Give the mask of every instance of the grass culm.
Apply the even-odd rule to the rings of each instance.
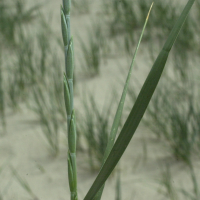
[[[115,140],[116,135],[120,120],[123,107],[124,100],[126,95],[127,87],[130,77],[133,61],[130,68],[130,69],[124,89],[125,92],[122,93],[122,97],[120,101],[119,106],[116,113],[109,137],[102,164],[103,165],[100,171],[91,187],[83,200],[100,199],[103,191],[105,182],[117,164],[129,143],[142,118],[157,85],[160,78],[166,62],[170,51],[191,8],[195,0],[189,0],[178,20],[176,22],[167,40],[157,58],[144,84],[128,117],[116,141]],[[73,40],[71,39],[70,28],[70,16],[71,0],[63,0],[63,9],[61,6],[61,15],[62,33],[65,53],[66,67],[66,75],[64,80],[65,86],[65,101],[66,109],[68,117],[68,164],[68,173],[69,183],[71,194],[71,200],[78,200],[77,189],[76,160],[76,122],[73,107],[73,85],[72,81],[73,77]],[[150,14],[148,14],[144,27],[145,27],[147,21]],[[142,34],[143,36],[144,28]],[[139,43],[140,45],[141,37]],[[136,53],[138,49],[137,46]],[[133,60],[135,59],[135,54]]]

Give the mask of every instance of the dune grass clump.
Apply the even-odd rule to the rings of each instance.
[[[14,72],[15,73],[9,73],[8,76],[7,87],[8,85],[8,105],[14,109],[15,110],[18,106],[20,102],[27,101],[28,97],[30,97],[30,93],[29,92],[31,88],[33,88],[34,85],[41,84],[41,81],[46,79],[45,78],[44,73],[40,72],[40,71],[39,67],[44,68],[46,63],[44,62],[48,59],[45,57],[39,57],[35,52],[36,45],[32,37],[31,36],[27,36],[22,32],[19,36],[19,41],[21,41],[21,44],[18,48],[18,50],[14,56],[9,64],[8,68]],[[41,54],[43,55],[45,51],[41,50]],[[40,65],[43,64],[43,66]],[[43,70],[42,68],[41,71]]]
[[[108,26],[110,38],[116,38],[119,36],[123,36],[124,41],[123,42],[124,47],[127,53],[132,55],[133,44],[134,45],[136,45],[136,37],[135,30],[139,29],[140,20],[137,13],[137,8],[134,6],[136,2],[135,1],[127,0],[117,1],[119,0],[115,0],[111,2],[111,6],[110,4],[106,6],[106,3],[104,3],[106,8],[105,9],[111,8],[110,9],[109,13],[107,13],[106,17],[108,17]],[[146,14],[148,12],[148,8],[144,13]],[[142,24],[144,21],[143,19]]]
[[[52,156],[57,156],[59,152],[59,135],[61,131],[66,131],[66,125],[64,124],[66,115],[65,114],[65,110],[63,110],[64,104],[63,88],[63,84],[59,81],[59,77],[62,76],[61,70],[62,69],[58,67],[61,66],[58,55],[51,53],[51,60],[45,60],[51,63],[52,68],[48,70],[48,78],[44,79],[41,84],[34,85],[32,95],[32,102],[28,105],[31,110],[36,114],[38,118],[45,137],[49,145],[48,144],[49,151]],[[43,72],[39,70],[39,74]],[[51,84],[51,87],[48,86]]]
[[[18,53],[20,48],[23,43],[18,43],[18,38],[22,32],[23,27],[34,20],[36,18],[36,14],[40,7],[41,6],[37,5],[27,9],[23,0],[7,1],[0,0],[0,116],[2,124],[3,130],[5,131],[6,126],[5,111],[6,107],[10,104],[15,105],[12,107],[17,107],[18,96],[17,96],[19,91],[16,87],[16,83],[19,79],[17,78],[15,73],[16,71],[16,65],[13,73],[8,73],[7,70],[8,67],[6,63],[7,59],[2,59],[6,54],[9,50],[9,61],[12,60],[12,55],[14,47]],[[21,76],[20,87],[23,87],[23,81]]]
[[[79,122],[77,125],[77,131],[78,137],[80,137],[84,139],[84,140],[87,144],[87,149],[90,167],[92,171],[99,170],[100,167],[102,162],[105,150],[107,145],[110,127],[109,124],[109,120],[111,113],[112,108],[113,100],[107,105],[102,108],[104,109],[99,110],[97,103],[96,103],[94,98],[90,93],[89,98],[84,98],[83,102],[84,108],[83,114],[79,114],[78,120]]]
[[[138,27],[138,17],[135,11],[135,7],[134,6],[135,2],[128,0],[123,0],[121,1],[116,0],[112,1],[112,10],[114,18],[113,18],[111,23],[110,26],[110,34],[113,36],[120,34],[122,32],[126,34],[127,33],[130,35],[135,35],[133,34],[134,30]]]
[[[91,76],[95,76],[99,74],[100,73],[100,69],[102,54],[102,50],[105,43],[104,40],[102,31],[100,26],[98,25],[93,24],[89,29],[88,27],[88,36],[87,41],[83,41],[80,37],[80,43],[83,57],[82,68],[84,69],[85,73]]]
[[[19,12],[20,17],[28,17],[17,25],[14,37],[15,41],[11,42],[16,51],[12,51],[9,46],[9,54],[10,52],[9,60],[6,56],[1,67],[1,71],[2,77],[6,77],[4,80],[4,88],[0,83],[2,89],[1,93],[5,95],[0,95],[2,109],[2,105],[10,107],[13,111],[17,111],[20,107],[21,103],[23,102],[36,113],[36,115],[41,122],[41,126],[44,134],[48,142],[50,151],[52,155],[57,155],[59,151],[58,136],[61,129],[64,129],[63,122],[65,118],[65,112],[63,109],[64,104],[63,95],[63,85],[59,80],[61,71],[59,70],[61,65],[58,55],[54,53],[52,46],[54,45],[58,45],[57,41],[52,36],[53,34],[48,23],[46,21],[42,15],[39,15],[37,19],[40,23],[37,27],[38,29],[34,37],[28,28],[26,29],[25,24],[32,21],[36,17],[35,14],[39,6],[32,7],[28,10],[24,8],[24,2],[20,0],[21,1],[16,1],[16,5],[12,7],[14,12],[16,8]],[[9,7],[5,1],[6,14]],[[14,16],[12,12],[7,14],[12,18]],[[3,109],[0,116],[3,116]],[[52,87],[48,87],[51,83]],[[5,53],[2,48],[2,53]],[[14,4],[15,2],[9,2]],[[2,37],[4,36],[0,33]],[[51,41],[51,46],[49,41]],[[1,79],[2,84],[2,78]]]
[[[40,121],[43,132],[49,144],[50,151],[52,156],[57,156],[59,152],[59,129],[60,125],[58,121],[57,111],[55,108],[55,102],[51,100],[49,103],[46,98],[47,95],[43,92],[44,90],[39,87],[37,87],[34,92],[34,101],[36,104],[33,108],[32,106],[32,110],[37,114]]]
[[[30,32],[26,31],[20,26],[20,33],[17,34],[17,41],[20,45],[16,47],[17,49],[16,53],[13,52],[13,54],[7,65],[8,70],[4,70],[3,73],[8,78],[4,81],[7,91],[4,91],[7,105],[14,111],[20,110],[20,103],[25,102],[31,110],[35,112],[36,116],[40,120],[40,124],[49,148],[51,155],[57,156],[59,152],[59,135],[60,131],[67,128],[63,124],[65,117],[65,112],[63,109],[64,104],[63,95],[63,84],[58,80],[61,75],[61,65],[59,56],[54,51],[52,47],[54,45],[58,45],[57,41],[52,36],[53,34],[43,17],[41,15],[39,27],[35,38],[33,37]],[[51,41],[53,45],[50,45],[49,41]],[[52,87],[48,87],[51,83]],[[9,73],[10,70],[14,73]]]
[[[28,105],[30,102],[32,91],[34,87],[42,86],[44,87],[49,84],[48,80],[54,73],[54,80],[59,71],[60,70],[56,70],[55,65],[60,65],[58,56],[53,53],[52,46],[54,45],[58,45],[57,41],[51,36],[53,35],[48,25],[42,16],[37,20],[41,20],[40,21],[36,35],[34,38],[29,31],[24,31],[23,27],[18,35],[17,33],[17,41],[20,45],[16,47],[17,51],[11,53],[11,57],[8,61],[8,63],[4,63],[4,68],[3,75],[7,77],[5,81],[5,85],[7,89],[5,97],[7,101],[7,106],[13,109],[14,111],[18,109],[21,102],[26,102]],[[57,86],[56,90],[62,90],[58,84],[54,82]],[[49,40],[51,40],[53,45],[50,45]],[[58,99],[61,95],[55,95]],[[9,73],[10,70],[14,73]]]
[[[195,82],[194,73],[193,76],[190,68],[187,72],[187,79],[182,79],[182,75],[180,75],[176,74],[176,81],[170,77],[163,79],[162,84],[158,88],[147,110],[146,115],[144,119],[144,123],[156,134],[157,138],[162,140],[171,151],[173,156],[178,160],[180,160],[189,163],[194,153],[199,152],[200,131],[199,120],[200,107],[197,99],[199,99],[199,93],[197,90],[199,84],[196,80]],[[175,82],[179,79],[179,83]],[[189,77],[188,72],[190,75]]]
[[[102,164],[102,167],[94,182],[83,200],[100,199],[101,198],[105,183],[120,159],[134,134],[141,120],[153,94],[161,76],[170,51],[174,43],[195,0],[189,0],[180,16],[176,22],[156,60],[144,84],[128,117],[115,142],[117,130],[118,129],[124,102],[133,65],[136,54],[149,16],[148,14],[138,45],[136,49],[126,82],[118,108],[114,120],[109,137]],[[65,97],[65,102],[68,119],[68,176],[71,195],[71,200],[78,200],[77,185],[76,162],[76,123],[73,105],[73,71],[74,67],[73,56],[73,41],[71,37],[70,26],[70,16],[71,0],[63,0],[63,7],[61,7],[61,19],[63,42],[64,43],[66,75],[64,77],[65,91],[64,89]]]
[[[161,43],[167,33],[168,35],[175,22],[174,20],[178,17],[180,10],[181,6],[181,2],[175,2],[171,0],[163,1],[157,0],[155,1],[156,5],[153,12],[152,13],[152,20],[149,24],[148,29],[151,35],[151,31],[153,34],[152,36],[156,38],[156,40],[160,40]],[[194,14],[196,15],[189,15],[187,18],[178,38],[177,39],[176,44],[174,47],[174,53],[175,55],[180,53],[180,52],[184,54],[186,57],[186,52],[181,51],[182,49],[195,50],[199,49],[198,45],[196,45],[196,44],[198,40],[196,36],[196,33],[200,30],[198,26],[197,27],[198,21],[198,14]],[[142,19],[145,18],[144,11],[148,9],[148,4],[149,0],[139,0],[137,3],[139,7],[140,12],[142,15]],[[194,13],[199,13],[196,9],[197,12]],[[196,3],[197,4],[198,0]],[[190,38],[189,40],[187,39]]]
[[[107,19],[108,23],[108,27],[110,34],[111,38],[116,39],[120,36],[123,36],[124,41],[123,43],[126,53],[130,54],[133,47],[136,43],[136,34],[139,29],[141,29],[141,25],[145,18],[146,18],[145,14],[148,10],[149,4],[152,2],[149,0],[135,0],[137,1],[125,0],[120,1],[114,0],[109,3],[105,3],[104,7],[108,6],[110,10],[106,14]],[[152,12],[152,20],[148,23],[147,30],[148,34],[145,34],[146,41],[154,40],[161,43],[165,38],[166,35],[169,34],[175,22],[174,19],[178,18],[182,2],[169,0],[164,1],[156,0],[155,2],[156,6]],[[179,37],[177,39],[177,44],[178,45],[174,46],[175,54],[183,48],[187,48],[191,50],[199,50],[198,42],[199,38],[196,34],[199,30],[198,22],[199,16],[198,18],[198,5],[193,15],[188,16]],[[198,0],[196,4],[199,5]],[[187,39],[190,38],[190,40]]]
[[[19,107],[20,103],[28,100],[30,96],[30,92],[34,85],[41,84],[44,79],[45,81],[47,75],[46,68],[48,65],[47,61],[51,55],[48,54],[50,49],[49,45],[50,31],[47,35],[47,30],[46,30],[43,22],[38,29],[38,34],[36,38],[32,36],[28,26],[36,18],[39,20],[43,20],[42,15],[37,15],[41,5],[33,6],[27,9],[23,0],[16,0],[14,1],[1,1],[0,4],[1,13],[0,18],[1,18],[0,23],[1,28],[0,32],[1,44],[0,46],[1,50],[1,55],[5,58],[1,64],[2,65],[1,72],[3,77],[6,77],[4,81],[4,87],[3,89],[5,106],[12,108],[15,112]],[[9,52],[9,57],[7,57],[7,52]]]
[[[191,160],[199,150],[200,129],[199,124],[199,120],[200,106],[197,99],[199,99],[199,93],[197,88],[199,87],[198,77],[195,73],[196,69],[195,63],[186,67],[185,67],[183,62],[179,62],[179,60],[175,60],[173,70],[169,72],[173,77],[167,73],[165,75],[162,80],[153,97],[151,102],[146,111],[145,117],[143,118],[143,122],[145,126],[152,130],[158,140],[163,143],[165,148],[169,150],[174,158],[187,164],[191,162]],[[135,89],[131,89],[130,93],[133,101],[135,101],[136,96]],[[182,67],[180,71],[174,68],[178,66]],[[184,63],[186,64],[190,62]]]
[[[0,3],[0,14],[1,12],[0,19],[0,27],[1,27],[0,31],[0,35],[3,39],[5,41],[4,45],[5,46],[5,44],[10,44],[5,47],[14,46],[18,45],[17,44],[16,37],[17,35],[20,31],[22,25],[29,23],[37,16],[36,13],[41,6],[42,5],[37,5],[32,7],[28,9],[26,9],[25,2],[24,0],[14,0],[12,3],[8,1],[5,1],[1,0]]]

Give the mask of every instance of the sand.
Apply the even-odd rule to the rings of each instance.
[[[0,166],[6,164],[0,175],[0,194],[3,193],[3,200],[19,200],[34,199],[21,186],[17,180],[13,177],[10,166],[16,169],[17,173],[28,183],[32,191],[39,200],[70,200],[70,195],[68,187],[67,170],[67,153],[66,140],[63,133],[60,139],[60,153],[58,157],[54,158],[50,155],[38,120],[36,116],[22,104],[20,112],[14,113],[8,110],[6,112],[7,126],[7,130],[6,134],[0,137]],[[192,188],[188,170],[185,165],[173,159],[168,149],[156,140],[153,133],[142,125],[140,125],[136,132],[121,161],[119,166],[121,170],[122,200],[162,200],[166,199],[161,193],[162,188],[159,182],[161,178],[161,172],[167,164],[171,166],[173,185],[175,188],[186,187]],[[102,62],[100,76],[88,79],[81,76],[81,71],[79,63],[77,63],[77,70],[79,74],[77,81],[77,91],[75,97],[75,110],[82,110],[81,93],[84,91],[94,91],[96,100],[99,106],[103,106],[107,95],[111,93],[113,89],[117,87],[118,97],[122,89],[122,85],[118,83],[118,78],[124,78],[129,66],[131,59],[124,56],[116,56],[113,58],[109,58],[106,63]],[[76,36],[80,36],[87,39],[87,34],[86,27],[91,23],[91,19],[97,17],[100,11],[100,1],[97,0],[90,4],[90,13],[81,15],[73,14],[71,24],[75,42],[75,56],[79,57],[80,49],[78,42],[76,44]],[[89,167],[87,153],[84,151],[78,153],[77,157],[78,175],[78,185],[79,199],[83,199],[87,191],[91,185],[97,174],[91,172]],[[46,1],[32,1],[28,0],[28,5],[33,5],[39,2],[48,4],[42,8],[42,12],[47,16],[51,16],[52,20],[51,27],[57,36],[61,36],[60,25],[60,6],[61,2],[52,0]],[[145,59],[145,53],[144,46],[141,46],[136,62],[138,67],[134,69],[134,74],[142,84],[150,68],[149,64]],[[112,176],[108,181],[106,185],[102,200],[115,200],[115,191],[116,177]],[[199,164],[195,161],[195,167],[198,168]],[[125,74],[120,76],[121,69]],[[197,169],[196,174],[200,175]],[[145,144],[146,150],[143,149]]]

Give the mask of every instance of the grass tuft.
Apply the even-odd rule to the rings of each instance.
[[[105,151],[107,145],[110,127],[109,122],[109,120],[111,113],[112,108],[113,100],[110,101],[108,105],[106,102],[106,104],[102,110],[99,109],[97,104],[93,96],[89,94],[89,97],[83,99],[84,110],[82,114],[80,112],[78,120],[79,122],[77,125],[77,133],[79,137],[83,137],[87,144],[87,149],[89,160],[90,167],[92,171],[94,171],[99,170],[103,161],[103,158]]]
[[[94,76],[99,74],[100,73],[100,69],[102,54],[102,49],[105,43],[104,42],[103,34],[100,26],[98,25],[94,25],[93,23],[93,26],[89,28],[88,29],[88,36],[87,41],[83,41],[80,37],[80,41],[83,57],[83,64],[82,68],[85,69],[85,73],[89,74],[90,76]]]

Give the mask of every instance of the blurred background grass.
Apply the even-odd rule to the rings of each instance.
[[[67,132],[63,95],[62,73],[64,68],[61,38],[56,35],[51,24],[40,11],[45,4],[37,4],[31,7],[27,6],[24,0],[5,1],[0,0],[0,124],[0,135],[6,134],[6,126],[9,126],[9,118],[6,114],[8,110],[14,113],[22,111],[22,105],[26,105],[28,109],[35,114],[40,124],[50,154],[55,157],[59,155],[60,150],[59,135]],[[160,84],[154,95],[142,123],[153,132],[152,137],[163,144],[163,148],[170,152],[172,158],[188,167],[194,189],[190,191],[186,189],[177,190],[178,194],[174,195],[170,184],[169,168],[166,172],[161,183],[167,192],[163,194],[169,199],[178,199],[179,194],[189,199],[199,199],[198,181],[194,177],[193,162],[199,158],[200,148],[200,125],[199,78],[200,28],[198,24],[200,20],[200,1],[197,0],[195,7],[188,17],[178,38],[172,52],[168,63],[169,67],[165,71]],[[111,60],[115,61],[117,57],[123,57],[130,61],[141,29],[151,2],[150,0],[122,0],[102,1],[95,13],[92,9],[93,3],[89,0],[72,1],[72,19],[78,17],[93,16],[94,18],[85,29],[83,33],[73,33],[77,36],[75,50],[75,61],[76,67],[75,71],[75,95],[80,95],[76,86],[76,82],[86,81],[101,77],[104,66]],[[107,101],[108,107],[104,107],[101,112],[97,101],[91,95],[83,95],[81,108],[75,108],[78,116],[77,122],[78,130],[78,149],[88,154],[89,167],[94,171],[100,167],[102,157],[106,144],[109,131],[109,120],[113,118],[113,110],[111,105],[116,102],[117,97]],[[145,37],[141,46],[148,58],[146,64],[152,63],[157,53],[183,7],[180,1],[175,2],[170,0],[164,1],[156,0],[145,33]],[[127,110],[134,102],[142,81],[134,77],[129,92],[129,98],[127,102]],[[120,79],[124,78],[123,72],[116,77]],[[35,26],[36,31],[32,31],[31,26]],[[122,119],[126,118],[126,111]],[[119,80],[117,84],[122,84]],[[120,184],[118,179],[118,189]]]

